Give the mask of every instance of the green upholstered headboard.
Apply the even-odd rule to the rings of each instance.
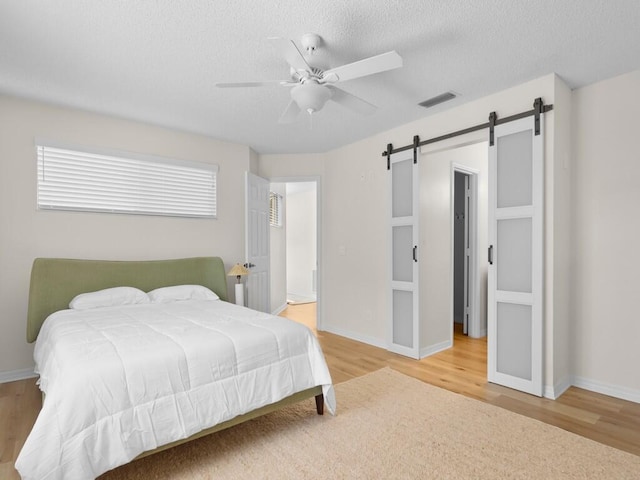
[[[182,259],[143,261],[114,261],[47,258],[38,258],[34,260],[31,274],[27,321],[27,340],[30,344],[35,341],[45,319],[53,312],[68,308],[69,302],[78,294],[119,286],[129,286],[138,288],[146,292],[161,287],[186,284],[202,285],[212,290],[223,300],[227,301],[227,279],[223,262],[220,257],[196,257]]]

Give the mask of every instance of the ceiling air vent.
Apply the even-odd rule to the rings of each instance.
[[[456,98],[456,94],[449,92],[444,93],[431,98],[419,103],[420,106],[427,108],[429,108],[441,103],[448,101],[454,98]]]

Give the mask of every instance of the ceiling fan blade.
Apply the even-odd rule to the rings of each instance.
[[[334,86],[326,85],[333,92],[331,99],[332,100],[357,113],[365,115],[369,115],[373,113],[377,110],[376,106],[362,99]]]
[[[268,39],[274,46],[292,68],[297,71],[311,71],[311,67],[307,63],[303,56],[292,40],[279,37],[269,37]]]
[[[344,81],[398,68],[403,66],[403,61],[399,54],[394,51],[385,53],[348,64],[325,71],[323,77],[329,81],[333,81],[327,77],[337,77],[337,81]]]
[[[251,87],[270,86],[274,85],[278,85],[282,82],[276,81],[272,81],[270,82],[246,82],[224,83],[216,83],[215,86],[219,88],[230,88]]]
[[[292,100],[287,107],[282,115],[278,121],[278,123],[282,124],[289,123],[293,123],[297,118],[301,110],[295,101]]]

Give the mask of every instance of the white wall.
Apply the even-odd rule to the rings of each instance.
[[[640,157],[638,113],[640,109],[640,70],[573,91],[573,151],[572,242],[573,246],[572,271],[572,303],[573,369],[577,385],[640,402],[640,319],[637,300],[640,294],[640,250],[637,245],[640,232]]]
[[[285,214],[287,206],[286,199],[286,183],[271,183],[271,191],[282,196],[282,225],[278,227],[270,226],[270,293],[271,297],[270,309],[272,313],[278,313],[286,307],[286,278],[287,274],[286,269],[286,257],[287,253],[286,244],[286,229],[287,227]]]
[[[324,328],[329,331],[375,345],[386,347],[388,326],[386,321],[389,302],[388,266],[390,251],[389,242],[390,194],[387,188],[388,173],[386,169],[386,161],[379,155],[388,141],[377,136],[328,153],[325,168],[323,204],[325,215],[323,238],[326,251],[323,264],[326,275],[326,283],[323,295],[326,301]]]
[[[317,268],[317,259],[316,242],[317,234],[316,221],[317,203],[315,182],[297,182],[287,184],[287,195],[286,222],[287,226],[286,237],[287,246],[286,255],[286,283],[287,293],[303,296],[314,296],[313,275]]]
[[[26,343],[26,309],[31,265],[35,257],[62,257],[100,259],[154,259],[212,255],[222,256],[228,266],[244,259],[244,171],[249,169],[251,152],[248,147],[125,120],[0,95],[0,379],[12,378],[10,372],[23,371],[33,367],[32,346]],[[38,211],[36,207],[36,159],[34,141],[36,137],[74,144],[218,164],[218,218],[213,220],[89,213]]]

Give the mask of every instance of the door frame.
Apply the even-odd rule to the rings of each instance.
[[[312,182],[316,183],[316,249],[317,271],[316,295],[317,299],[316,304],[316,330],[321,331],[323,330],[324,319],[323,315],[324,311],[323,294],[323,269],[322,227],[322,180],[320,175],[311,175],[309,176],[277,176],[268,178],[270,183],[291,183]]]
[[[455,231],[453,218],[455,202],[455,173],[459,172],[468,176],[470,193],[469,216],[470,247],[469,278],[469,284],[470,312],[468,324],[468,335],[473,338],[480,338],[483,334],[480,322],[480,272],[478,266],[478,178],[481,171],[452,161],[450,168],[451,209],[450,213],[451,235],[451,245],[450,268],[452,285],[451,308],[451,325],[454,321],[454,265],[455,255],[454,251],[455,237]],[[453,346],[453,327],[450,334],[450,341]]]

